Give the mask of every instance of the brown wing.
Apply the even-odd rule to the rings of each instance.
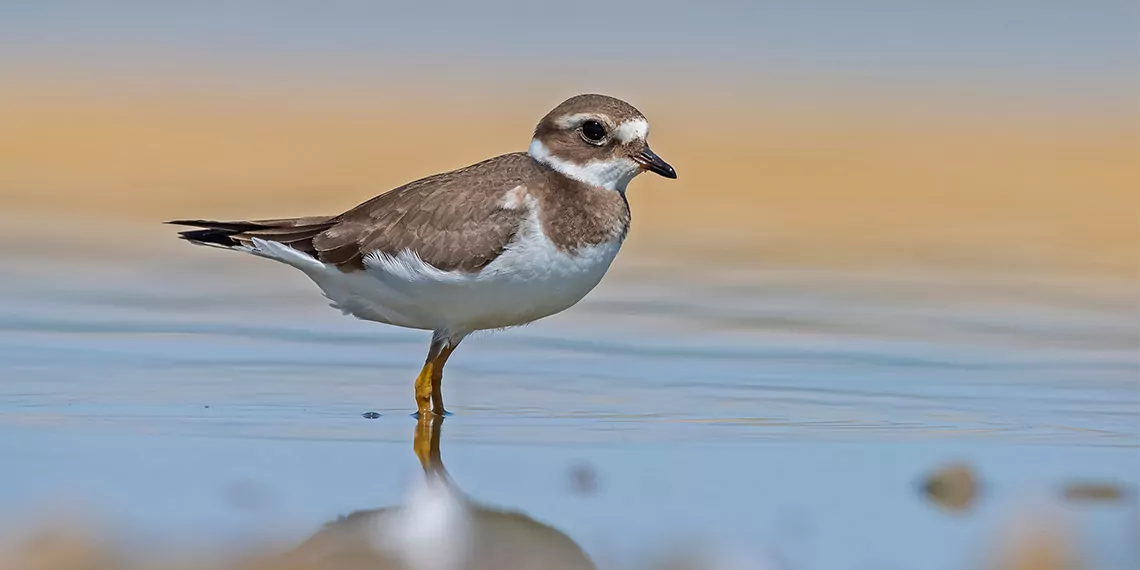
[[[534,161],[524,154],[512,154],[498,157],[458,170],[418,180],[376,197],[337,217],[334,225],[313,237],[312,244],[321,260],[347,269],[360,267],[364,257],[373,252],[395,255],[404,250],[413,251],[424,261],[441,270],[475,271],[487,265],[501,254],[520,227],[525,212],[503,207],[504,198],[510,190],[525,183],[535,170]]]
[[[424,261],[441,270],[475,271],[487,265],[501,254],[518,230],[526,213],[521,210],[502,207],[506,193],[533,180],[540,167],[525,154],[517,153],[498,157],[461,169],[418,180],[378,196],[336,217],[252,222],[210,222],[195,220],[171,222],[209,228],[181,233],[184,239],[221,245],[236,245],[249,242],[254,237],[281,242],[348,271],[361,268],[365,257],[374,252],[395,255],[404,250],[413,251]]]

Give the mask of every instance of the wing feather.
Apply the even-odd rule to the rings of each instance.
[[[523,210],[505,206],[507,193],[534,180],[541,167],[522,152],[497,157],[468,167],[415,181],[375,197],[338,216],[253,221],[221,222],[202,220],[180,220],[169,223],[205,228],[180,233],[183,239],[229,247],[250,244],[254,238],[281,243],[347,271],[361,269],[365,257],[375,252],[394,256],[409,250],[425,262],[443,271],[476,271],[492,262],[503,252],[519,230],[527,213]]]

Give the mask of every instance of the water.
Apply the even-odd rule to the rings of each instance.
[[[577,308],[525,328],[469,338],[448,365],[444,389],[452,416],[443,430],[441,451],[456,486],[479,504],[519,511],[566,534],[602,567],[632,564],[679,543],[741,549],[777,568],[965,568],[979,561],[999,530],[1024,506],[1050,504],[1074,522],[1083,551],[1098,568],[1133,568],[1138,556],[1135,494],[1116,504],[1059,505],[1060,490],[1071,480],[1140,484],[1140,326],[1131,284],[993,272],[761,269],[752,260],[680,271],[676,264],[623,255],[611,276]],[[173,243],[155,232],[152,244],[115,246],[116,257],[73,246],[8,252],[0,294],[0,451],[0,528],[19,534],[29,522],[74,509],[95,514],[138,545],[169,547],[261,539],[296,544],[341,514],[399,503],[421,472],[412,449],[412,381],[426,351],[427,334],[339,317],[300,274],[270,262]],[[946,513],[917,491],[925,474],[953,460],[971,463],[983,482],[983,495],[968,513]]]

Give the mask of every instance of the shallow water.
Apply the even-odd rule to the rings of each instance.
[[[621,256],[612,275],[578,307],[526,328],[472,337],[449,363],[444,389],[451,411],[441,448],[457,487],[480,503],[524,512],[570,536],[603,568],[635,563],[678,541],[741,549],[777,568],[964,568],[980,560],[998,530],[1023,506],[1048,504],[1071,519],[1095,568],[1127,568],[1138,561],[1136,495],[1121,503],[1077,507],[1058,503],[1061,488],[1071,480],[1106,481],[1134,487],[1140,480],[1140,323],[1132,284],[998,272],[780,269],[749,261],[704,268]],[[139,544],[170,547],[259,539],[298,542],[340,514],[398,503],[420,471],[412,450],[412,381],[426,350],[427,334],[339,317],[299,273],[265,261],[170,242],[110,257],[68,248],[7,253],[0,290],[0,454],[0,528],[20,532],[27,522],[76,508],[96,514]],[[983,496],[969,512],[949,513],[926,501],[918,491],[923,475],[952,460],[972,463],[983,483]]]

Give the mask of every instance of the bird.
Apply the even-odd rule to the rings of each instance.
[[[462,340],[473,332],[517,327],[560,312],[576,304],[598,284],[611,265],[629,231],[631,215],[626,193],[629,182],[645,171],[675,180],[677,171],[648,146],[649,122],[637,108],[621,99],[599,94],[580,94],[563,101],[538,121],[526,152],[507,153],[465,167],[416,180],[388,191],[337,215],[243,221],[173,220],[166,223],[197,228],[178,232],[180,238],[194,244],[224,248],[271,259],[299,269],[320,288],[332,307],[359,319],[432,332],[427,356],[414,385],[416,416],[447,414],[442,397],[443,367]]]

